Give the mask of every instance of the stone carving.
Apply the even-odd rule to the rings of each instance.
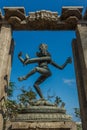
[[[51,113],[53,114],[49,113],[50,114],[46,113],[45,114],[43,113],[29,113],[22,115],[23,114],[18,115],[15,119],[15,121],[34,121],[32,122],[37,121],[46,121],[44,122],[49,121],[49,122],[52,121],[58,121],[56,122],[61,121],[71,121],[71,116],[69,115],[57,113]],[[11,120],[14,121],[14,119]]]
[[[29,21],[31,21],[31,19],[34,20],[40,20],[40,19],[44,20],[48,20],[52,21],[50,20],[57,21],[58,19],[58,13],[57,12],[53,12],[44,10],[40,10],[42,11],[38,11],[29,13],[28,20]]]
[[[48,105],[47,103],[47,106],[43,104],[43,101],[41,101],[41,99],[37,101],[37,103],[41,103],[40,104],[39,108],[38,106],[39,104],[37,105],[25,107],[23,105],[22,108],[18,107],[18,115],[15,117],[11,118],[11,121],[34,121],[32,122],[37,121],[45,121],[43,122],[50,121],[48,122],[54,121],[58,121],[56,122],[61,121],[66,121],[64,122],[69,121],[73,120],[72,119],[72,118],[71,116],[66,114],[66,110],[64,108],[60,108],[56,106]],[[42,103],[42,106],[41,104]]]
[[[44,10],[33,12],[29,12],[29,14],[30,15],[26,16],[25,9],[22,7],[4,7],[4,10],[5,14],[3,17],[1,12],[0,14],[0,18],[1,20],[0,23],[0,27],[3,23],[7,22],[5,23],[11,24],[13,30],[45,30],[43,29],[48,30],[48,29],[51,30],[75,30],[76,27],[78,22],[79,22],[83,21],[83,18],[86,20],[86,16],[87,12],[83,17],[82,19],[82,11],[83,7],[81,5],[81,7],[79,6],[75,7],[69,6],[71,7],[67,6],[69,7],[63,7],[62,10],[62,14],[59,16],[57,12],[55,12]]]
[[[36,53],[37,57],[38,58],[30,58],[27,54],[24,60],[22,57],[22,53],[19,53],[18,57],[21,62],[25,65],[33,63],[38,63],[38,66],[36,67],[32,70],[26,75],[18,78],[19,81],[25,80],[35,73],[37,72],[41,74],[41,75],[36,81],[34,84],[34,88],[35,88],[37,92],[40,97],[40,98],[44,99],[44,98],[41,91],[39,87],[39,85],[43,82],[50,76],[51,76],[51,72],[48,66],[48,64],[50,64],[57,68],[58,69],[62,70],[63,69],[65,68],[67,64],[72,62],[71,58],[70,57],[68,58],[67,59],[64,64],[60,66],[53,61],[51,57],[51,55],[48,51],[47,48],[47,44],[41,43],[43,44],[40,44],[39,48],[39,52]]]
[[[61,20],[65,20],[71,16],[73,16],[77,18],[78,18],[79,21],[82,17],[81,13],[82,11],[80,7],[80,9],[76,8],[71,8],[73,7],[69,8],[63,8],[62,15],[61,16]]]

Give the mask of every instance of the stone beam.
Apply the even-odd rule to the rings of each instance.
[[[62,13],[60,17],[58,14],[58,12],[55,12],[44,10],[33,12],[29,12],[29,14],[30,15],[26,16],[25,9],[22,7],[4,7],[4,9],[5,15],[4,15],[2,20],[0,20],[0,26],[5,22],[11,25],[13,30],[75,30],[78,22],[82,20],[82,11],[83,7],[77,6],[78,7],[74,7],[70,6],[72,7],[63,7],[62,9]]]

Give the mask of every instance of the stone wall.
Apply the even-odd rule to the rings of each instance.
[[[8,85],[10,73],[11,65],[11,59],[10,61],[11,54],[9,53],[11,45],[11,34],[12,36],[11,31],[11,26],[7,25],[3,25],[1,26],[0,39],[0,130],[2,130],[3,126],[3,120],[4,108],[3,108],[5,100],[7,94],[6,93],[6,88]]]

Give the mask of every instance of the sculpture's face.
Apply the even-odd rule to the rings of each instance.
[[[45,52],[46,52],[48,47],[47,44],[42,43],[41,45],[40,43],[39,49],[40,51]]]

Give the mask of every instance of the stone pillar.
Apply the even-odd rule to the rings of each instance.
[[[11,57],[10,49],[11,47],[11,38],[12,40],[11,35],[12,35],[11,26],[9,25],[2,25],[0,31],[0,130],[4,129],[3,128],[3,111],[5,110],[2,110],[2,106],[4,102],[6,94],[5,91],[5,89],[8,84],[9,77],[10,73],[11,63],[11,59],[10,61]]]
[[[87,130],[87,26],[84,26],[78,25],[76,31],[76,33],[77,39],[74,39],[73,42],[73,49],[74,59],[76,74],[77,84],[79,99],[80,107],[81,115],[83,130]]]

